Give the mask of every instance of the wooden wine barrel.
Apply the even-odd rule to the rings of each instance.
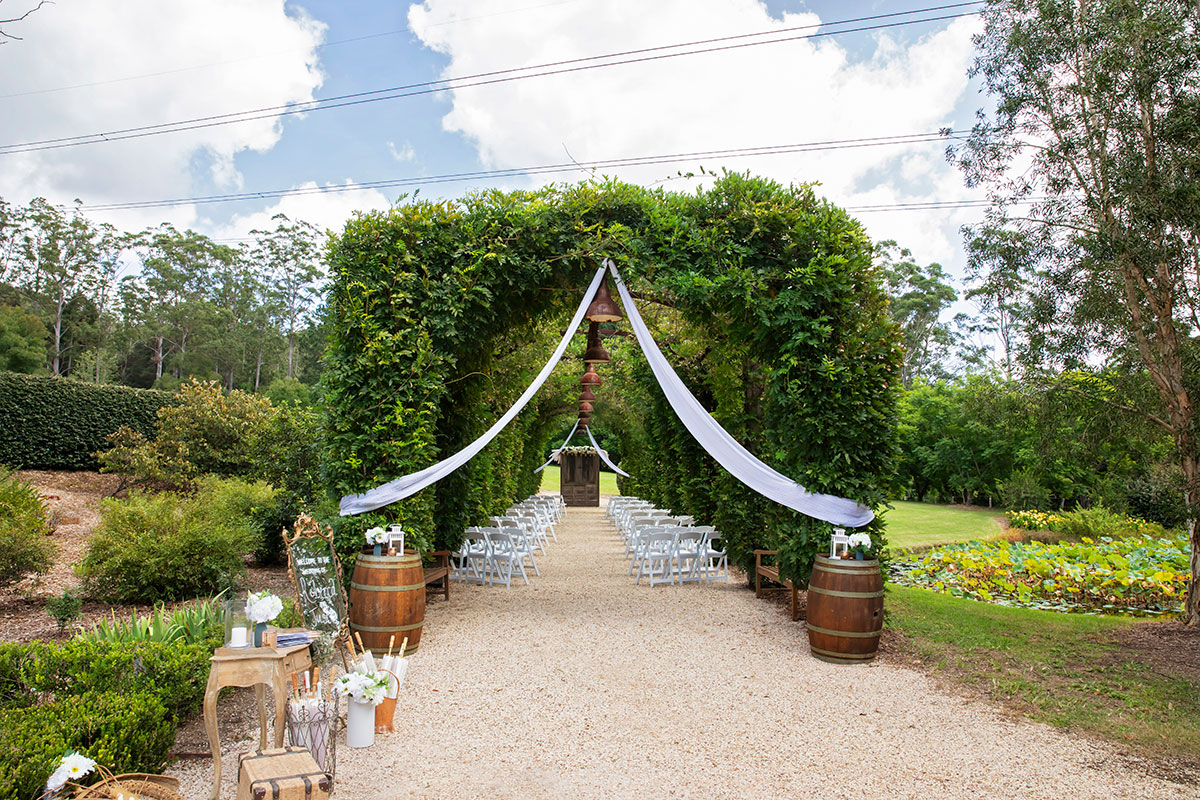
[[[875,658],[881,633],[884,596],[882,577],[878,560],[843,560],[817,555],[808,587],[807,608],[807,625],[812,655],[818,659],[833,663],[861,663]]]
[[[395,635],[394,654],[399,653],[400,644],[407,635],[408,639],[405,655],[418,649],[425,612],[425,590],[424,573],[420,556],[414,552],[398,556],[376,556],[368,551],[359,554],[354,568],[349,596],[349,627],[352,635],[361,636],[363,645],[377,656],[386,654],[391,636]]]

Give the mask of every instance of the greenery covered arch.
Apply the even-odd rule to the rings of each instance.
[[[888,499],[896,473],[894,435],[901,351],[868,240],[857,222],[804,186],[788,187],[746,175],[726,174],[709,189],[686,195],[607,181],[507,193],[491,190],[456,201],[406,203],[388,212],[358,215],[330,245],[332,331],[325,375],[329,485],[335,494],[357,493],[427,466],[460,449],[484,431],[514,402],[544,362],[602,258],[613,258],[643,308],[665,353],[691,388],[722,425],[767,463],[812,490],[847,496],[877,509]],[[815,551],[828,546],[829,526],[765,500],[733,479],[708,458],[674,418],[636,346],[628,339],[617,343],[596,414],[623,437],[624,466],[632,475],[625,488],[715,523],[724,531],[734,560],[746,565],[755,546],[779,548],[786,572],[805,578]],[[536,490],[547,437],[565,413],[573,413],[580,363],[568,355],[536,401],[478,457],[445,480],[400,503],[343,523],[342,543],[350,556],[359,530],[384,520],[401,522],[420,549],[457,548],[464,529]]]

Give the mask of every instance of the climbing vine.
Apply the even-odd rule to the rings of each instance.
[[[333,331],[327,352],[328,466],[332,492],[353,494],[426,466],[454,452],[484,431],[508,408],[543,364],[601,259],[614,258],[679,375],[728,431],[769,464],[815,491],[836,493],[879,508],[890,494],[896,470],[893,434],[901,353],[867,238],[856,221],[803,186],[786,187],[749,176],[728,173],[707,190],[685,195],[609,181],[550,187],[536,192],[483,192],[458,201],[404,203],[387,212],[358,215],[331,244]],[[632,340],[613,341],[595,414],[621,442],[626,490],[694,515],[724,530],[735,561],[746,566],[755,547],[779,548],[785,572],[805,579],[814,553],[827,545],[831,527],[760,498],[712,462],[675,418]],[[463,530],[534,489],[549,434],[574,407],[579,362],[563,363],[539,398],[482,455],[441,483],[351,525],[397,519],[423,549],[457,546]]]

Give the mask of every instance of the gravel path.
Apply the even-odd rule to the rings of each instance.
[[[781,606],[758,600],[738,583],[651,587],[632,584],[616,533],[599,510],[572,509],[558,527],[559,540],[539,562],[543,576],[511,589],[455,585],[450,603],[430,602],[420,652],[413,658],[397,715],[397,733],[380,736],[372,749],[338,748],[337,796],[344,798],[519,798],[523,799],[800,797],[841,798],[1184,798],[1195,790],[1127,770],[1106,746],[1069,737],[1047,726],[1008,718],[988,705],[945,694],[921,674],[887,664],[833,666],[811,658],[801,624],[793,624]],[[178,765],[191,797],[205,798],[212,767],[207,760]],[[223,796],[234,796],[233,752],[228,755]]]

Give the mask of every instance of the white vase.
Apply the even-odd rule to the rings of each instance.
[[[375,736],[375,706],[368,702],[361,702],[351,699],[348,704],[347,721],[347,734],[346,745],[353,748],[365,748],[373,745]]]

